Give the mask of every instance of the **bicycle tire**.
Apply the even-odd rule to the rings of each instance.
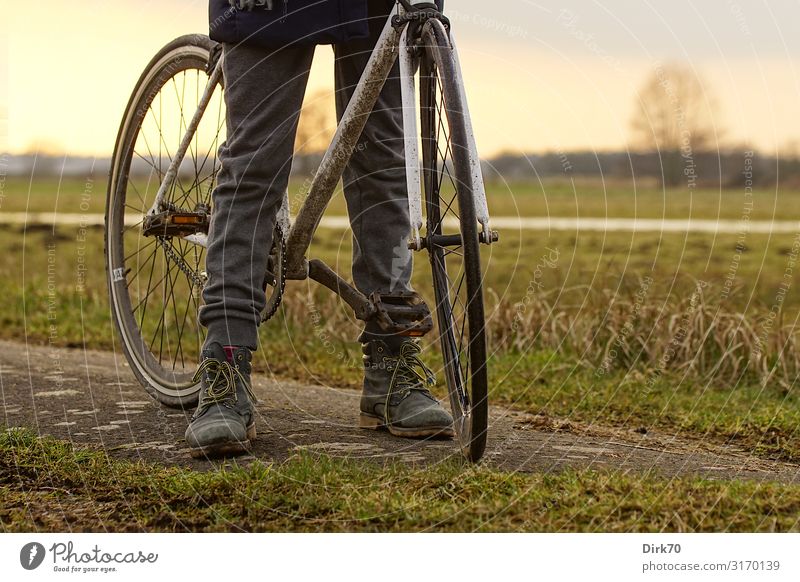
[[[462,452],[469,461],[477,462],[485,451],[488,426],[488,378],[486,362],[486,345],[479,234],[475,210],[465,111],[455,59],[446,30],[439,20],[430,20],[424,25],[422,38],[423,42],[420,64],[420,92],[423,186],[427,223],[427,244],[433,279],[439,337],[450,403],[455,422],[455,432]],[[461,245],[435,245],[435,237],[448,235],[445,229],[457,222]],[[454,271],[459,279],[453,281]]]
[[[180,119],[166,119],[162,116],[166,91],[174,89],[177,100],[179,92],[177,77],[182,76],[182,99],[187,93],[187,76],[196,87],[194,94],[198,99],[208,81],[207,66],[215,43],[203,35],[187,35],[175,39],[160,50],[141,74],[126,108],[117,137],[110,171],[105,220],[105,261],[112,318],[119,335],[124,353],[132,371],[149,394],[164,405],[182,408],[196,406],[200,385],[192,381],[204,333],[197,322],[201,288],[192,273],[202,282],[205,249],[176,237],[144,236],[140,224],[128,225],[139,213],[142,217],[155,198],[171,156],[171,137],[177,138],[173,143],[177,146],[188,119],[184,117],[183,103],[179,103]],[[200,128],[194,150],[190,147],[185,159],[194,164],[196,175],[187,188],[179,174],[166,200],[181,207],[194,201],[205,203],[210,211],[210,198],[217,170],[216,147],[222,142],[220,124],[222,101],[220,82],[219,107],[215,142],[206,153],[199,150]],[[148,341],[153,324],[147,313],[148,306],[156,310],[159,298],[162,303],[161,314],[152,341]],[[144,130],[154,123],[159,128],[158,157],[154,152],[156,146],[148,141]],[[165,360],[164,346],[168,325],[172,334],[175,324],[179,337],[167,336],[168,348]],[[164,277],[151,288],[154,274],[159,270]],[[159,332],[161,351],[156,355],[153,345]],[[149,277],[147,292],[141,297],[141,287],[145,277]],[[178,131],[172,137],[167,122],[178,125]],[[208,174],[201,176],[210,157],[213,162]],[[147,144],[146,152],[139,151],[142,136]],[[155,287],[163,283],[163,294],[155,294]],[[152,166],[144,176],[144,161]],[[159,117],[153,112],[158,97]],[[194,264],[190,266],[186,259],[190,253]],[[203,156],[202,168],[197,165]]]

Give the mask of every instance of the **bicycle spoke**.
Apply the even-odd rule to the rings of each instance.
[[[107,214],[108,274],[111,283],[113,320],[123,337],[123,348],[140,380],[148,382],[157,398],[165,404],[191,404],[196,384],[192,380],[204,333],[197,320],[206,250],[168,229],[169,236],[154,236],[143,232],[143,224],[170,167],[176,163],[177,173],[165,193],[160,210],[195,212],[201,202],[209,206],[219,170],[218,149],[226,138],[225,107],[222,83],[209,88],[206,58],[214,44],[205,37],[192,36],[178,39],[166,47],[154,66],[143,76],[123,117],[123,130],[115,147],[112,174],[116,181],[111,187]],[[200,101],[207,89],[213,96],[192,135],[188,135]],[[185,139],[186,151],[178,164],[177,155]],[[120,285],[113,285],[121,272],[124,282]]]
[[[219,145],[219,136],[225,124],[225,119],[217,127],[214,140],[212,142],[212,146],[206,154],[204,159],[200,167],[200,171],[201,175],[209,157],[210,157],[213,151],[214,157],[213,155],[212,171],[202,181],[198,183],[198,189],[201,184],[210,178],[213,179],[217,176],[217,152]],[[220,110],[221,108],[221,99],[220,101]]]
[[[191,282],[189,280],[190,286],[189,295],[183,313],[183,317],[181,322],[178,327],[178,334],[177,343],[180,348],[181,346],[181,362],[185,367],[185,363],[183,359],[182,346],[182,341],[187,322],[189,310],[192,303],[193,295],[192,296],[193,290]],[[172,364],[174,370],[177,360],[177,354]],[[187,281],[190,279],[186,276]]]
[[[461,257],[463,260],[463,253],[459,252],[458,249],[462,247],[455,247],[453,248],[445,249],[444,253],[445,257],[452,254]]]
[[[153,163],[149,164],[155,169],[155,161],[149,141],[147,138],[147,135],[144,131],[144,120],[141,128],[140,135],[145,144],[145,146],[148,151],[150,158]],[[143,156],[134,149],[133,154],[143,158]],[[157,170],[159,177],[159,184],[161,180],[161,172],[160,167]],[[159,167],[160,165],[160,158],[159,160]]]
[[[219,141],[219,136],[225,123],[224,119],[220,124],[218,119],[217,128],[214,139],[201,164],[198,171],[196,168],[196,177],[197,181],[193,184],[193,187],[198,187],[209,178],[216,176],[216,153]],[[211,173],[201,180],[199,179],[212,152],[214,153],[214,161]],[[221,98],[219,107],[221,111],[222,103]]]
[[[136,279],[140,273],[152,256],[156,255],[159,247],[155,247],[151,253],[147,258],[145,258],[144,262],[141,262],[139,267],[132,277],[126,281],[126,287],[130,288],[131,285]]]
[[[163,307],[159,325],[161,333],[160,335],[159,354],[158,360],[160,364],[163,360],[164,337],[166,329],[166,315],[168,308],[167,307],[174,296],[174,280],[170,275],[173,269],[169,266],[170,260],[165,253],[165,266],[167,269],[167,274],[165,282]],[[169,284],[169,296],[167,296],[166,284]],[[176,269],[179,270],[176,264]]]
[[[171,80],[179,111],[178,120],[178,130],[177,135],[179,140],[182,141],[185,131],[189,130],[185,120],[185,116],[183,106],[183,102],[185,94],[185,70],[183,73],[183,83],[180,95],[179,96],[176,78],[173,76]],[[173,203],[177,206],[181,206],[191,192],[191,186],[188,191],[181,188],[181,195],[180,199],[174,199]],[[191,149],[191,141],[189,147],[186,153],[193,157]],[[180,175],[180,166],[177,171]],[[182,164],[184,160],[181,160],[181,166]]]
[[[159,180],[162,178],[161,169],[157,167],[156,166],[154,162],[145,158],[140,154],[138,152],[134,151],[134,155],[138,157],[153,168],[159,175]]]
[[[153,253],[153,259],[151,263],[151,270],[149,275],[146,295],[132,311],[134,315],[139,307],[143,305],[143,307],[139,325],[141,330],[143,328],[147,307],[147,300],[152,292],[151,289],[153,274],[155,271],[155,266],[157,254],[157,248]],[[156,285],[157,286],[161,284],[161,279]]]
[[[147,248],[155,243],[155,240],[152,240],[145,245],[141,247],[138,248],[130,254],[123,259],[123,263],[127,263],[128,260],[134,256],[138,254],[143,250]]]
[[[150,343],[150,350],[153,354],[153,347],[160,330],[164,317],[164,310],[162,307],[161,317],[160,315],[159,320],[153,333],[153,337]],[[162,278],[157,285],[157,288],[162,288],[162,282],[164,287],[166,284],[166,280],[169,274],[168,266],[166,256],[164,256],[164,260],[166,273]],[[165,290],[163,294],[166,298],[166,294]],[[164,301],[162,301],[162,305],[164,305]]]
[[[175,323],[177,326],[179,320],[178,311],[175,298],[175,290],[176,284],[179,278],[179,275],[182,271],[178,265],[176,265],[177,269],[176,276],[172,283],[170,293],[170,298],[167,302],[172,305],[172,309],[175,319]],[[178,341],[175,349],[176,357],[179,352],[182,356],[180,341]],[[167,339],[169,340],[169,336]],[[174,363],[173,368],[174,370]]]

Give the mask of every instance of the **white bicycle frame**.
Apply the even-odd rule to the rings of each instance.
[[[422,250],[420,231],[423,227],[422,188],[419,148],[420,135],[417,127],[415,70],[412,47],[408,38],[408,22],[396,24],[394,19],[406,13],[399,1],[386,23],[328,148],[310,186],[307,198],[294,221],[290,223],[286,202],[278,219],[286,236],[287,279],[305,279],[310,276],[338,292],[346,302],[366,316],[363,297],[347,296],[352,292],[361,295],[319,261],[307,261],[306,255],[313,236],[348,163],[394,63],[399,57],[400,81],[402,96],[405,158],[411,231],[409,245],[414,250]],[[482,228],[481,241],[488,244],[492,242],[489,214],[481,168],[471,124],[456,45],[451,31],[450,38],[467,127],[469,157],[476,216]],[[154,203],[148,214],[155,214],[163,210],[164,198],[172,187],[189,146],[222,75],[222,62],[225,56],[220,57],[210,76],[202,97],[160,186]],[[207,234],[194,234],[183,238],[202,247],[207,245]],[[438,20],[431,25],[442,25]],[[424,2],[410,1],[415,5]]]

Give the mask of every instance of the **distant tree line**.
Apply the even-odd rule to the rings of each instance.
[[[694,153],[692,163],[692,177],[667,174],[675,169],[666,162],[662,154],[655,152],[595,152],[591,151],[563,152],[524,155],[512,154],[501,155],[483,163],[484,174],[487,179],[512,181],[561,178],[573,178],[636,181],[649,180],[671,187],[689,187],[689,183],[701,187],[735,187],[743,185],[747,179],[751,179],[754,186],[764,187],[778,184],[800,188],[800,157],[777,158],[744,148],[739,150]]]
[[[745,145],[733,144],[728,141],[726,129],[719,120],[717,100],[708,84],[703,82],[693,68],[682,64],[657,64],[636,95],[629,148],[623,151],[585,151],[502,154],[483,161],[484,174],[488,180],[523,181],[559,178],[573,178],[655,182],[669,188],[715,187],[729,188],[748,184],[758,188],[779,184],[800,189],[800,150],[796,147],[789,148],[779,157],[760,153]],[[293,175],[302,178],[313,175],[335,130],[335,116],[330,95],[323,91],[307,96],[298,127]],[[106,174],[110,160],[39,155],[4,156],[0,160],[0,174],[32,176]],[[135,160],[130,172],[146,174],[151,167],[143,160]],[[187,162],[186,172],[193,170]]]
[[[654,152],[613,152],[576,151],[527,154],[503,154],[482,162],[485,179],[491,181],[526,182],[549,179],[588,179],[622,181],[647,181],[665,184],[669,187],[688,187],[690,180],[664,181],[665,163],[662,155]],[[693,183],[700,187],[739,187],[749,178],[754,186],[765,187],[779,184],[800,189],[800,158],[795,156],[779,158],[743,148],[716,152],[701,152],[693,155]],[[101,178],[108,173],[110,159],[104,158],[18,155],[14,156],[2,155],[6,165],[0,165],[0,175],[32,178],[55,177],[85,177],[90,175]],[[311,175],[321,160],[321,153],[299,154],[293,168],[294,177],[303,179]],[[143,163],[134,172],[147,173],[151,168]]]

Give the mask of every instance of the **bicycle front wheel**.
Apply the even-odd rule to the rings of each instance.
[[[218,146],[225,140],[225,112],[221,83],[216,84],[211,98],[173,183],[161,205],[158,222],[145,221],[172,160],[209,83],[207,68],[215,44],[205,35],[187,35],[169,43],[152,60],[141,76],[124,114],[114,151],[106,207],[105,255],[112,316],[120,336],[124,353],[136,377],[153,397],[165,405],[179,407],[195,405],[200,386],[192,380],[204,335],[197,318],[205,276],[205,248],[201,242],[208,231],[212,192],[220,166],[217,157]]]
[[[426,23],[423,35],[423,51],[420,63],[420,86],[423,183],[427,221],[426,246],[431,264],[439,337],[450,403],[454,418],[456,435],[463,453],[469,460],[478,461],[486,447],[488,416],[485,326],[478,226],[474,203],[474,185],[471,171],[465,106],[460,89],[455,59],[447,34],[441,22],[433,20]]]

